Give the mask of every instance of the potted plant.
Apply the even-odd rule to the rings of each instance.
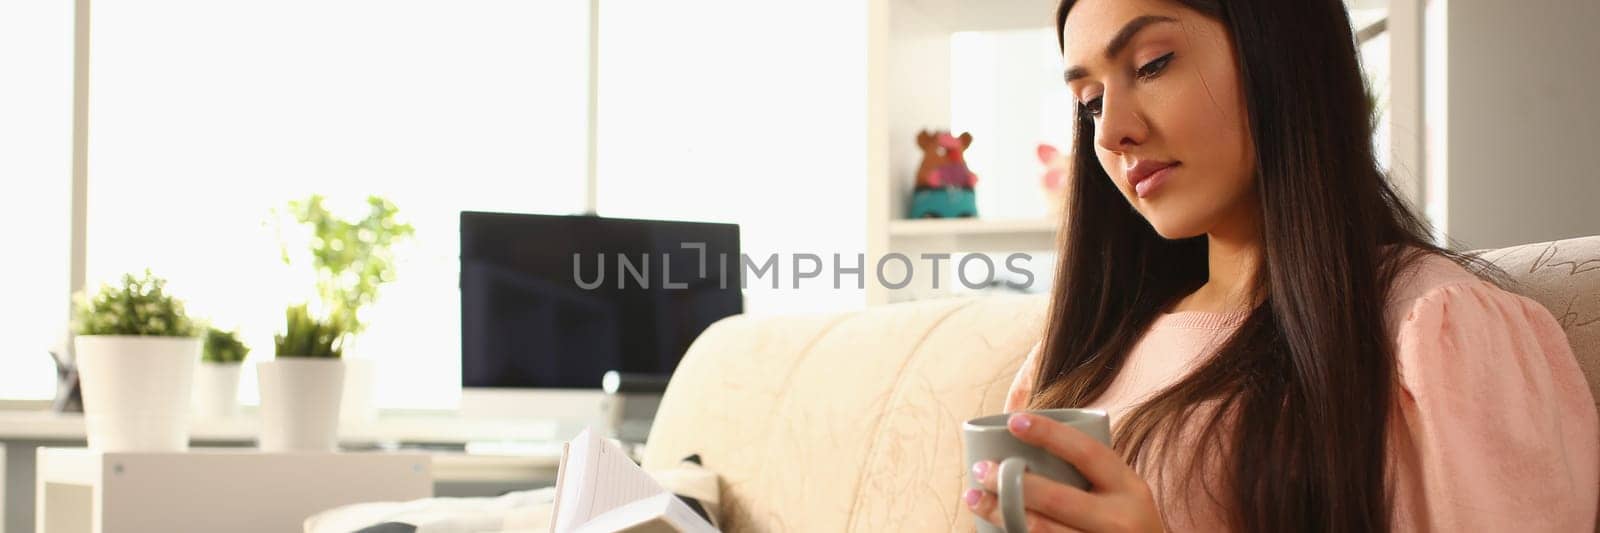
[[[74,318],[74,352],[82,389],[88,445],[98,451],[182,451],[188,448],[189,402],[194,371],[202,349],[198,329],[185,313],[182,303],[165,292],[166,281],[146,271],[141,278],[125,274],[120,287],[103,286],[92,299],[78,294]]]
[[[313,318],[307,305],[298,305],[287,309],[285,331],[275,337],[276,359],[258,363],[262,426],[259,444],[263,451],[332,451],[336,450],[345,368],[341,359],[342,345],[350,329],[336,318]]]
[[[225,331],[212,327],[207,327],[200,366],[196,370],[193,400],[193,413],[198,419],[231,417],[237,414],[237,399],[240,371],[249,349],[238,337],[237,331]]]
[[[331,319],[347,328],[346,349],[367,326],[360,312],[377,301],[380,287],[396,279],[394,245],[414,236],[414,226],[399,221],[398,206],[380,196],[369,196],[366,200],[367,213],[359,219],[342,218],[329,209],[323,196],[313,195],[303,201],[291,201],[285,213],[310,232],[309,260],[316,273],[317,296]],[[372,395],[376,366],[371,358],[343,357],[346,377],[342,417],[348,421],[366,421],[375,418]],[[291,262],[287,244],[280,243],[283,260]]]

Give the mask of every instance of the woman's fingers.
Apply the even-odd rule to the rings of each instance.
[[[1024,507],[1030,512],[1035,512],[1063,525],[1090,531],[1103,531],[1110,525],[1104,515],[1111,507],[1099,502],[1097,496],[1072,486],[1066,485],[1036,474],[1024,473],[1023,480]],[[997,494],[997,466],[985,461],[982,473],[975,470],[974,475],[985,489],[983,494]]]
[[[1074,466],[1092,486],[1091,492],[1034,474],[1024,473],[1022,480],[1024,507],[1030,518],[1042,524],[1030,531],[1082,530],[1091,531],[1163,531],[1164,527],[1149,487],[1111,448],[1077,429],[1050,419],[1026,414],[1016,414],[1008,420],[1009,431],[1021,441],[1044,450]],[[992,521],[1000,520],[997,510],[997,465],[990,460],[974,466],[973,475],[986,490],[976,490],[965,494],[970,507],[980,516]]]
[[[1000,512],[996,495],[988,491],[974,490],[966,494],[966,501],[975,503],[968,503],[969,508],[977,516],[997,526],[1004,527],[1004,520]],[[1027,510],[1025,522],[1029,533],[1081,533],[1081,530],[1071,528],[1032,510]]]
[[[1135,486],[1144,487],[1144,482],[1111,448],[1077,429],[1048,418],[1024,414],[1014,414],[1008,421],[1008,427],[1011,433],[1023,442],[1043,449],[1073,465],[1093,486],[1097,493],[1103,490],[1118,491]]]

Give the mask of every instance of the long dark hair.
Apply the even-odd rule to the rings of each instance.
[[[1255,151],[1254,193],[1261,209],[1262,246],[1254,286],[1259,303],[1208,360],[1183,379],[1132,409],[1119,424],[1114,444],[1137,469],[1155,468],[1152,452],[1189,431],[1197,438],[1180,482],[1192,483],[1205,458],[1218,458],[1222,479],[1208,480],[1204,489],[1227,509],[1230,528],[1241,531],[1389,531],[1391,518],[1386,451],[1396,368],[1383,313],[1389,289],[1402,267],[1421,253],[1438,253],[1467,264],[1470,260],[1431,244],[1428,229],[1390,185],[1373,156],[1373,108],[1358,64],[1358,50],[1346,11],[1340,0],[1181,0],[1182,5],[1224,24],[1231,35]],[[1072,182],[1060,262],[1031,408],[1082,406],[1103,395],[1146,328],[1168,305],[1204,284],[1208,267],[1206,237],[1165,240],[1128,204],[1095,158],[1093,118],[1080,107],[1076,117]],[[1059,36],[1075,0],[1063,0],[1056,15]]]

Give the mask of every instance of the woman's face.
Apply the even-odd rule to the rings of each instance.
[[[1258,215],[1253,187],[1254,153],[1232,43],[1225,27],[1219,22],[1173,3],[1154,0],[1080,0],[1070,11],[1063,30],[1065,73],[1071,92],[1095,125],[1095,154],[1106,173],[1129,202],[1164,238],[1179,239],[1239,227],[1249,231]]]

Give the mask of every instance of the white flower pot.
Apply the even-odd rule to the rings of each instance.
[[[364,423],[373,422],[376,418],[377,411],[374,404],[374,384],[377,362],[367,358],[351,357],[341,359],[345,362],[346,374],[341,410],[341,419],[347,423],[357,422]]]
[[[199,338],[132,336],[77,336],[75,340],[76,358],[84,403],[87,438],[90,448],[100,451],[184,451],[188,448],[191,389],[195,369],[199,362],[202,344]]]
[[[345,362],[335,358],[280,357],[258,363],[258,373],[261,403],[261,432],[259,442],[262,451],[335,451],[337,446],[343,384],[345,375]]]
[[[228,418],[236,416],[238,412],[237,397],[242,363],[223,363],[201,362],[196,370],[192,400],[192,411],[195,418],[200,419]]]

